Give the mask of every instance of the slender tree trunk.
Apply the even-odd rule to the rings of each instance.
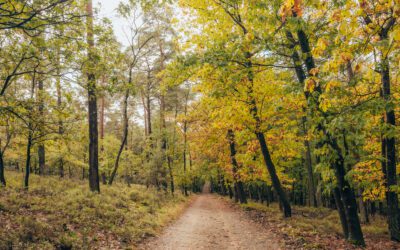
[[[117,157],[115,162],[113,171],[109,180],[109,185],[112,185],[113,182],[117,172],[119,165],[119,161],[125,145],[127,141],[129,127],[128,110],[128,109],[129,89],[127,89],[125,93],[125,95],[123,107],[123,111],[124,129],[122,141],[118,152]],[[130,74],[130,78],[129,82],[131,82],[131,76]]]
[[[400,214],[398,200],[398,196],[397,192],[390,189],[397,186],[396,159],[396,148],[395,136],[392,135],[385,138],[383,143],[385,144],[384,146],[385,150],[386,178],[387,190],[386,195],[388,207],[387,212],[390,238],[395,241],[400,241]],[[382,96],[385,102],[390,102],[392,97],[391,96],[391,88],[390,75],[389,60],[386,56],[382,55],[381,64]],[[385,124],[389,127],[395,128],[396,125],[394,108],[386,109],[384,114],[385,120]]]
[[[239,202],[239,193],[238,189],[237,184],[235,181],[233,185],[234,191],[234,199],[236,203]]]
[[[38,89],[37,93],[38,103],[38,109],[40,118],[40,133],[43,138],[44,130],[44,99],[43,101],[44,93],[44,80],[40,78],[38,82]],[[38,146],[38,151],[39,171],[39,175],[44,175],[45,173],[45,146],[43,142],[40,142]]]
[[[359,189],[359,206],[361,217],[361,222],[367,224],[369,223],[369,219],[368,208],[368,203],[366,203],[363,199],[363,195],[362,197],[363,192],[362,189]]]
[[[168,187],[167,180],[167,172],[165,168],[164,167],[164,163],[171,164],[168,162],[167,155],[167,144],[166,131],[165,110],[165,97],[163,93],[161,93],[160,96],[160,124],[161,144],[161,153],[162,159],[159,167],[161,172],[163,185],[166,191]],[[171,169],[168,169],[169,175],[170,175],[171,178]],[[168,164],[168,168],[171,166],[169,165]]]
[[[340,220],[341,222],[343,234],[344,234],[345,238],[348,238],[349,236],[349,232],[347,220],[344,205],[343,207],[343,203],[341,199],[341,194],[339,188],[335,187],[333,190],[334,197],[336,206],[338,211]]]
[[[291,207],[289,201],[285,192],[280,182],[278,175],[277,175],[275,166],[271,158],[264,134],[260,130],[261,124],[261,120],[258,113],[257,105],[256,100],[253,94],[254,74],[252,69],[253,65],[251,59],[251,55],[249,52],[245,52],[246,61],[245,66],[247,70],[247,75],[248,83],[247,92],[249,107],[249,111],[255,122],[256,123],[255,134],[259,142],[265,165],[269,173],[274,189],[276,190],[280,200],[282,202],[284,213],[284,217],[291,217]]]
[[[171,157],[168,156],[167,159],[168,168],[169,172],[170,180],[170,189],[172,194],[174,194],[175,188],[174,183],[174,179],[172,167]]]
[[[234,184],[236,188],[237,196],[238,199],[242,204],[247,202],[246,196],[243,187],[243,183],[241,182],[237,172],[239,167],[236,158],[236,154],[235,137],[234,133],[232,129],[229,129],[227,133],[227,137],[229,142],[230,152],[230,156],[232,165],[232,169],[234,181]]]
[[[184,125],[184,143],[183,156],[183,167],[185,179],[183,186],[184,190],[185,197],[186,196],[188,195],[187,188],[186,180],[187,164],[186,156],[187,138],[186,132],[187,130],[187,123],[185,120]]]
[[[150,90],[150,82],[148,82],[147,85],[146,101],[147,111],[146,109],[147,117],[147,123],[148,129],[147,127],[148,135],[150,138],[151,141],[152,128],[151,113],[151,107]]]
[[[308,139],[304,139],[304,143],[306,151],[305,154],[306,154],[305,158],[307,170],[308,178],[308,196],[310,203],[311,206],[317,207],[316,188],[315,190],[314,175],[312,165],[312,161],[310,144]],[[306,121],[306,116],[303,116],[303,123],[304,133],[307,134]]]
[[[175,147],[176,129],[176,121],[178,113],[178,109],[177,104],[175,108],[174,122],[173,127],[173,131],[172,142],[168,144],[170,148],[172,143],[172,151],[170,156],[169,153],[167,157],[168,161],[168,166],[170,178],[170,183],[171,193],[174,194],[175,188],[173,172],[174,161],[175,155]]]
[[[4,174],[4,164],[3,153],[0,148],[0,186],[6,186],[6,182]],[[0,145],[1,147],[1,142]]]
[[[102,93],[100,103],[100,139],[101,141],[100,146],[100,161],[103,159],[104,155],[104,138],[105,114],[105,93]],[[103,186],[107,184],[107,178],[106,174],[104,170],[101,170],[100,173]],[[105,86],[105,77],[103,74],[102,78],[102,82],[101,83],[104,88]]]
[[[89,187],[92,192],[100,192],[100,188],[98,167],[98,130],[97,103],[96,82],[95,75],[93,72],[93,68],[96,66],[94,54],[93,16],[92,0],[87,0],[87,32],[88,54],[89,64],[90,64],[87,75],[88,79],[87,87],[88,91],[88,109],[89,131]]]
[[[342,154],[339,154],[334,164],[335,175],[338,183],[338,186],[345,209],[347,222],[349,231],[349,235],[348,240],[356,245],[365,245],[357,210],[357,204],[355,195],[353,190],[348,182],[345,177],[346,172],[344,164],[344,160]],[[331,146],[336,152],[340,152],[340,149],[337,143],[336,139],[332,138],[327,134],[328,139]]]
[[[57,58],[57,74],[56,79],[57,99],[57,106],[60,111],[62,107],[62,98],[61,79],[60,59],[60,54],[59,56],[60,51],[58,51]],[[60,154],[58,162],[59,166],[59,175],[62,179],[64,176],[64,167],[63,156],[61,155]],[[58,128],[59,140],[61,140],[64,133],[63,121],[61,117],[59,117],[58,122]]]
[[[340,192],[343,203],[345,209],[349,232],[348,240],[356,245],[365,245],[365,244],[357,211],[357,204],[353,189],[350,186],[348,182],[345,178],[346,173],[343,156],[340,148],[337,143],[336,139],[329,135],[321,122],[318,126],[318,130],[323,132],[329,139],[325,143],[329,143],[339,157],[332,165],[331,168],[335,171],[335,175],[338,183],[338,187]],[[297,30],[297,34],[302,52],[304,56],[304,61],[308,72],[310,75],[311,70],[316,68],[307,36],[303,30]],[[309,103],[313,103],[314,107],[319,107],[319,101],[317,97],[306,92],[305,94]],[[314,90],[319,96],[322,92],[321,87],[317,85]],[[319,109],[318,112],[322,112]],[[317,146],[321,147],[322,145]]]
[[[183,165],[185,180],[184,187],[184,191],[185,195],[188,195],[187,192],[186,178],[187,164],[186,156],[187,152],[187,136],[188,124],[186,119],[187,114],[187,110],[190,92],[190,89],[189,89],[186,95],[184,110],[185,120],[184,119],[183,129],[184,139],[183,158]]]
[[[261,149],[267,169],[271,178],[272,184],[278,195],[283,207],[285,217],[291,217],[291,207],[286,194],[282,187],[279,179],[277,175],[275,166],[272,161],[266,142],[265,138],[263,133],[257,131],[256,135],[260,144]]]
[[[308,177],[308,183],[309,189],[308,187],[309,195],[308,193],[310,204],[316,208],[318,204],[317,201],[316,192],[313,173],[312,165],[311,150],[310,145],[308,140],[306,139],[304,143],[306,150],[306,157],[305,157],[307,169]],[[290,49],[292,49],[292,59],[298,81],[302,85],[299,87],[303,88],[306,77],[306,75],[303,69],[301,60],[299,55],[295,48],[296,43],[293,36],[291,32],[286,32],[286,36],[291,43]],[[307,126],[306,124],[307,120],[307,116],[303,116],[302,119],[304,134],[307,134]],[[307,99],[309,95],[305,91],[305,98]]]
[[[24,187],[27,190],[29,187],[30,167],[31,168],[30,164],[31,162],[31,152],[32,140],[33,134],[32,136],[32,132],[30,129],[28,136],[27,146],[26,150],[26,159],[25,170]]]
[[[141,90],[141,99],[143,107],[143,116],[144,120],[145,136],[147,138],[149,134],[148,132],[147,115],[148,117],[147,110],[146,104],[147,106],[145,99],[145,94],[143,90]]]
[[[103,140],[104,138],[104,134],[105,112],[105,95],[103,94],[101,95],[100,108],[100,139]],[[102,80],[102,84],[104,88],[105,86],[105,78],[103,75]],[[101,151],[104,151],[104,148],[102,144],[101,149]]]

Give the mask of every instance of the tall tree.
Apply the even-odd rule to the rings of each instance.
[[[96,83],[95,66],[96,68],[95,47],[94,40],[93,17],[93,11],[92,0],[87,0],[86,6],[87,22],[87,42],[88,46],[87,79],[88,103],[89,138],[89,186],[91,191],[96,192],[100,192],[99,176],[98,149],[98,124]]]

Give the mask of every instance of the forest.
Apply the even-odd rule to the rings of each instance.
[[[0,249],[165,249],[400,249],[399,173],[400,169],[400,71],[400,0],[119,0],[116,9],[105,10],[115,16],[101,15],[106,0],[0,0]],[[216,224],[204,235],[186,242],[187,237],[196,238],[197,230],[208,231],[194,212],[210,205],[208,217],[232,223],[228,229]],[[265,238],[265,243],[240,238],[240,226]],[[219,234],[222,229],[230,237],[226,243]],[[182,231],[191,230],[195,235],[188,236]],[[186,223],[185,216],[197,217]],[[116,28],[115,17],[123,23]],[[213,236],[216,242],[207,242]]]

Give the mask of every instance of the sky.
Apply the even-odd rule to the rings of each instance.
[[[98,18],[102,18],[106,17],[110,19],[112,22],[114,27],[114,31],[117,38],[119,42],[125,45],[127,44],[127,40],[124,31],[124,22],[118,15],[116,11],[116,9],[121,1],[126,2],[125,0],[93,0],[93,5],[96,9],[100,7],[100,11],[98,15]]]

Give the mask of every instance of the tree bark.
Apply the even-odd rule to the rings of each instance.
[[[43,98],[44,94],[44,80],[40,78],[38,82],[38,90],[37,92],[38,102],[39,120],[40,124],[39,128],[41,136],[42,138],[44,134],[44,102]],[[39,175],[44,175],[45,173],[45,146],[43,142],[40,142],[38,146],[38,153],[39,171]]]
[[[104,134],[105,112],[105,97],[104,92],[101,96],[100,105],[100,138],[101,140],[104,139]],[[103,75],[102,80],[102,84],[104,88],[105,85],[105,78]],[[101,147],[101,151],[105,150],[104,149],[103,144]]]
[[[171,193],[174,194],[175,188],[173,172],[174,161],[175,155],[175,148],[176,126],[176,121],[178,113],[178,107],[176,103],[175,109],[174,122],[173,126],[173,130],[172,143],[168,144],[170,148],[172,144],[172,151],[170,156],[169,153],[167,157],[169,173],[170,177],[170,185]]]
[[[306,150],[306,157],[305,157],[307,169],[308,177],[308,181],[309,187],[308,189],[309,193],[308,193],[310,204],[315,207],[317,207],[317,202],[315,186],[312,165],[311,150],[309,141],[305,138],[304,143]],[[287,31],[286,36],[291,43],[290,47],[293,51],[291,56],[295,70],[298,80],[301,85],[300,87],[303,88],[305,83],[306,75],[303,69],[301,60],[299,55],[295,48],[296,41],[295,41],[293,36],[291,32]],[[306,114],[302,119],[304,134],[307,135],[307,128],[306,124],[307,120]],[[306,100],[309,96],[309,92],[304,92]],[[312,62],[311,66],[314,63]]]
[[[57,91],[57,106],[60,111],[62,107],[62,98],[61,81],[60,60],[59,55],[56,56],[58,56],[57,75],[56,85]],[[62,118],[59,118],[58,123],[58,128],[59,140],[61,140],[64,133],[64,128]],[[59,162],[59,175],[62,179],[64,176],[64,166],[63,157],[64,156],[60,155]]]
[[[234,181],[235,189],[237,193],[237,197],[240,203],[245,204],[243,203],[247,203],[247,201],[243,186],[243,184],[240,179],[237,172],[239,167],[236,158],[236,150],[235,135],[232,129],[228,129],[227,136],[229,142],[230,152],[230,156],[232,165],[232,169]]]
[[[339,154],[335,162],[333,167],[338,184],[338,186],[345,209],[346,217],[349,231],[349,235],[348,240],[356,245],[365,245],[362,231],[358,215],[356,198],[353,190],[348,182],[345,177],[346,172],[344,162],[343,154]],[[341,152],[339,147],[335,138],[332,138],[327,132],[328,142],[335,152]]]
[[[291,217],[291,209],[289,201],[288,202],[287,196],[281,185],[280,181],[276,173],[276,169],[275,166],[272,161],[266,142],[265,138],[263,133],[257,131],[256,135],[260,144],[261,149],[267,169],[270,175],[273,186],[277,193],[282,204],[284,212],[284,216],[287,217]]]
[[[368,206],[367,208],[368,203],[366,203],[363,199],[363,195],[362,197],[363,191],[362,189],[359,189],[359,206],[361,217],[361,222],[367,224],[369,223],[369,221]]]
[[[341,220],[342,229],[344,236],[347,239],[349,236],[349,232],[347,220],[344,205],[343,207],[343,203],[341,199],[341,195],[340,191],[338,187],[335,187],[333,190],[334,197],[336,206],[339,214],[340,222]]]
[[[93,50],[94,50],[93,18],[92,0],[87,0],[87,4],[86,8],[87,14],[87,35],[88,51],[89,67],[87,76],[88,78],[87,88],[88,92],[88,111],[89,133],[89,187],[92,192],[100,192],[100,188],[98,168],[98,130],[97,103],[96,82],[95,75],[93,69],[96,64]]]
[[[350,186],[348,182],[345,178],[346,172],[344,165],[344,161],[342,153],[337,143],[336,139],[329,135],[322,123],[318,123],[317,129],[324,132],[324,133],[328,138],[328,140],[321,143],[325,144],[328,143],[333,149],[338,156],[335,162],[330,167],[335,171],[335,175],[338,183],[338,187],[340,192],[343,203],[345,209],[349,232],[348,240],[354,244],[364,246],[365,244],[357,211],[357,204],[353,189]],[[297,33],[302,53],[305,56],[304,61],[308,72],[310,75],[311,70],[316,67],[312,54],[307,35],[305,33],[302,29],[298,29]],[[321,88],[318,84],[315,88],[316,95],[312,95],[305,93],[307,97],[309,105],[316,110],[321,113],[322,112],[319,108],[319,102],[318,97],[322,92]],[[319,145],[320,148],[323,145]],[[323,113],[322,115],[327,115]]]
[[[4,152],[0,151],[0,186],[6,186],[6,182],[4,174],[4,164],[3,153]]]
[[[184,141],[183,154],[183,167],[185,179],[184,187],[184,191],[185,195],[188,195],[187,190],[186,180],[187,162],[186,158],[187,150],[187,136],[188,124],[186,116],[187,116],[187,110],[190,92],[190,87],[186,95],[185,100],[184,112],[185,118],[183,126]]]
[[[32,132],[33,131],[29,130],[26,152],[26,159],[25,170],[24,187],[27,191],[29,187],[29,185],[30,169],[31,155],[32,137],[33,137]]]
[[[308,139],[304,139],[304,145],[306,150],[305,155],[305,159],[308,177],[308,196],[310,203],[311,206],[317,207],[318,205],[316,196],[316,192],[314,179],[314,175],[312,165],[312,161],[310,143]],[[304,132],[306,136],[307,134],[306,121],[306,116],[303,116],[303,122]]]
[[[128,110],[128,109],[129,89],[126,89],[124,100],[123,109],[123,115],[124,125],[123,136],[120,147],[118,152],[117,157],[115,162],[113,171],[109,180],[109,185],[112,185],[113,182],[117,172],[119,165],[119,161],[125,145],[127,141],[129,127]],[[131,82],[131,76],[130,74],[130,78],[129,82]]]
[[[391,135],[386,137],[384,141],[385,152],[386,176],[387,191],[386,195],[388,207],[387,210],[390,238],[395,241],[400,241],[400,217],[398,200],[398,196],[396,192],[391,190],[391,188],[397,186],[396,159],[396,145],[395,136]],[[386,103],[391,102],[391,90],[390,73],[389,62],[388,58],[382,55],[381,64],[382,97]],[[385,124],[389,127],[393,128],[396,126],[395,117],[395,113],[393,108],[386,108],[384,115],[385,119]]]
[[[186,136],[187,128],[187,123],[188,122],[184,121],[184,130],[183,128],[184,136],[184,146],[182,154],[183,154],[183,168],[185,180],[183,186],[184,184],[184,193],[186,197],[188,195],[186,181],[187,163],[186,157],[187,139],[187,134]]]
[[[249,106],[249,110],[250,114],[253,118],[256,124],[255,130],[255,134],[259,142],[265,165],[270,175],[273,186],[276,191],[283,206],[284,217],[291,217],[291,207],[288,199],[286,194],[281,185],[279,178],[276,173],[276,169],[274,164],[272,161],[266,141],[263,132],[261,132],[261,120],[259,116],[258,111],[256,100],[253,93],[254,75],[253,68],[252,70],[253,65],[251,59],[251,55],[249,52],[245,52],[245,56],[246,60],[245,67],[247,70],[247,81],[248,79],[247,93]]]

